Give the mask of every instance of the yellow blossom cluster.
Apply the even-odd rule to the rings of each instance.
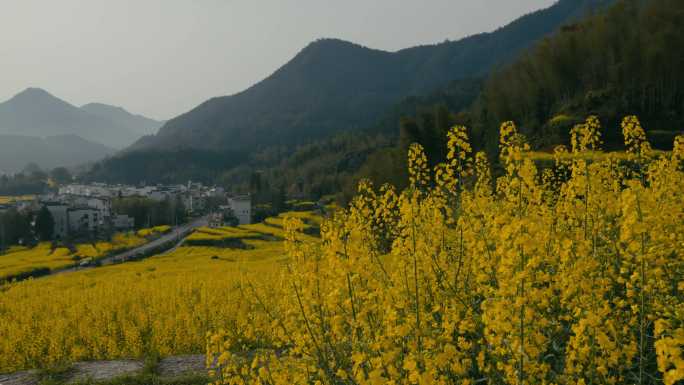
[[[19,201],[31,201],[35,199],[35,195],[24,195],[22,196],[0,196],[0,204],[8,204],[13,203]]]
[[[554,166],[541,171],[530,155],[529,146],[512,121],[502,124],[500,161],[505,171],[494,182],[486,155],[473,154],[462,127],[456,127],[448,134],[448,161],[431,169],[421,146],[410,145],[408,157],[410,186],[402,193],[387,185],[377,189],[364,180],[350,206],[323,223],[322,243],[308,242],[301,236],[302,221],[284,220],[287,256],[285,268],[269,280],[247,274],[239,286],[246,295],[240,313],[221,329],[208,334],[207,361],[216,384],[675,384],[684,379],[684,216],[684,138],[678,138],[673,153],[653,153],[637,118],[628,116],[622,125],[630,157],[587,161],[583,154],[600,150],[600,123],[592,117],[572,131],[572,150],[558,149]]]
[[[57,248],[53,248],[49,242],[43,242],[31,248],[16,246],[8,249],[6,253],[0,255],[0,281],[39,269],[56,269],[68,266],[74,264],[73,256],[70,250],[63,247]]]
[[[261,234],[235,227],[224,227],[218,228],[200,227],[193,232],[187,239],[188,241],[195,242],[207,242],[220,241],[232,239],[258,238]]]
[[[72,266],[79,260],[86,258],[97,260],[115,252],[136,247],[145,243],[146,239],[139,237],[132,233],[116,233],[110,241],[100,241],[92,243],[77,244],[71,249],[63,246],[55,247],[50,242],[43,242],[33,247],[24,247],[16,246],[9,249],[4,253],[0,255],[0,281],[9,280],[26,275],[52,271]]]
[[[573,152],[578,153],[590,151],[593,151],[599,148],[601,144],[600,133],[600,122],[597,116],[590,116],[583,124],[577,125],[571,130],[571,141]]]
[[[171,230],[171,226],[167,225],[159,225],[161,226],[156,226],[151,228],[143,229],[137,231],[136,235],[140,237],[148,237],[167,233]]]
[[[650,144],[647,139],[644,129],[641,126],[640,122],[636,116],[628,116],[623,119],[622,126],[623,134],[628,153],[641,157],[647,157],[652,151]]]
[[[100,241],[89,244],[80,244],[76,245],[76,250],[75,255],[81,258],[88,258],[99,259],[116,252],[137,247],[146,243],[146,239],[136,234],[130,232],[128,233],[118,233],[112,236],[112,238],[110,242]]]

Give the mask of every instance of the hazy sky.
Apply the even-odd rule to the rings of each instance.
[[[555,0],[61,0],[0,0],[0,102],[30,86],[44,88],[55,95],[77,105],[95,101],[122,106],[133,112],[166,120],[190,109],[210,97],[235,93],[268,76],[313,40],[324,37],[340,38],[374,48],[393,51],[411,46],[458,39],[471,34],[492,30],[534,10],[550,6]]]

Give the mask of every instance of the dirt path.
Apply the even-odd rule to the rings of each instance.
[[[115,361],[91,361],[75,363],[67,375],[64,382],[66,384],[85,382],[89,380],[96,381],[105,381],[124,376],[134,376],[142,373],[145,363],[141,360],[119,360]],[[191,375],[204,375],[208,372],[205,368],[205,355],[184,355],[165,358],[160,361],[157,367],[157,373],[161,379],[171,379]],[[0,375],[0,385],[37,385],[42,380],[39,371],[32,370]]]

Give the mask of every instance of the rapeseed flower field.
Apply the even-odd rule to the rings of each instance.
[[[13,203],[17,201],[31,201],[35,199],[35,195],[23,195],[21,196],[0,196],[0,204],[8,204]]]
[[[0,280],[26,273],[42,268],[51,270],[65,267],[74,264],[73,255],[69,249],[62,247],[53,249],[51,243],[41,243],[34,248],[18,247],[11,248],[4,254],[0,255]]]
[[[244,248],[190,245],[143,261],[7,285],[0,300],[0,370],[53,366],[78,360],[139,357],[152,352],[163,355],[204,352],[215,384],[678,384],[684,379],[684,136],[676,139],[671,153],[653,152],[637,117],[629,116],[621,123],[627,151],[619,156],[587,157],[602,150],[599,120],[592,117],[572,130],[570,148],[557,147],[551,168],[541,169],[515,124],[506,121],[501,127],[499,161],[505,172],[494,181],[487,156],[472,151],[465,127],[455,127],[448,133],[448,161],[431,169],[421,145],[413,144],[408,151],[410,186],[404,191],[363,181],[351,205],[320,222],[320,238],[310,235],[313,219],[309,213],[287,215],[237,229],[201,229],[196,237],[208,239],[243,236]]]
[[[238,295],[242,277],[248,272],[259,275],[261,280],[267,280],[282,268],[286,253],[282,239],[278,237],[284,230],[271,226],[249,225],[235,231],[250,234],[261,228],[259,235],[269,240],[246,238],[242,241],[250,247],[245,249],[205,246],[188,246],[138,262],[121,264],[19,282],[5,285],[0,300],[0,373],[28,368],[45,368],[82,360],[128,358],[141,357],[151,352],[167,355],[186,353],[203,353],[206,348],[206,334],[231,322],[238,315],[247,311]],[[316,238],[306,236],[307,241],[315,242]]]
[[[110,241],[99,241],[92,243],[86,243],[76,244],[72,250],[63,246],[54,247],[50,242],[43,242],[33,247],[13,247],[0,255],[0,281],[42,270],[47,272],[72,266],[84,259],[89,259],[93,261],[106,257],[114,253],[134,248],[147,243],[147,238],[168,231],[171,227],[163,226],[152,229],[144,229],[134,233],[118,233],[113,235]]]
[[[159,235],[167,233],[171,230],[171,226],[167,225],[160,225],[162,226],[158,226],[150,228],[138,230],[136,234],[137,236],[142,237],[148,237],[156,235]]]
[[[539,169],[526,141],[511,121],[501,126],[500,161],[506,172],[494,181],[485,154],[473,154],[465,127],[455,127],[448,135],[448,161],[431,170],[421,145],[412,145],[409,150],[410,187],[400,193],[390,186],[375,187],[364,181],[350,207],[323,224],[321,243],[310,243],[301,236],[302,223],[298,219],[285,220],[287,261],[277,278],[245,277],[238,285],[243,309],[249,309],[209,336],[207,361],[217,384],[675,384],[684,380],[684,137],[677,137],[672,153],[654,153],[636,116],[622,122],[627,151],[620,157],[605,156],[588,162],[586,154],[601,151],[599,119],[592,117],[571,131],[571,148],[557,147],[553,168]]]

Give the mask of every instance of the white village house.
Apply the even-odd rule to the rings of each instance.
[[[251,209],[251,197],[248,195],[241,195],[243,196],[228,197],[228,204],[231,210],[238,220],[240,225],[250,224],[252,216]]]
[[[105,225],[105,223],[98,210],[85,206],[70,208],[67,210],[68,218],[68,229],[70,233],[85,234],[94,232]]]

